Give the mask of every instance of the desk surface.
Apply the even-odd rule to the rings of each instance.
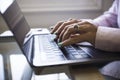
[[[74,69],[73,68],[72,73],[75,78],[75,80],[104,80],[103,76],[100,74],[97,67],[84,67],[86,68],[82,68]]]

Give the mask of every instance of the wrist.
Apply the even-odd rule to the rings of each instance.
[[[94,46],[95,46],[96,35],[97,31],[97,27],[95,27],[95,29],[91,32],[87,33],[89,34],[88,41],[89,42]]]

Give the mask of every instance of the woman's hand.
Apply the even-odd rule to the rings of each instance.
[[[60,42],[59,45],[64,46],[65,46],[77,43],[84,42],[88,42],[92,44],[93,46],[95,44],[95,40],[97,29],[98,28],[94,25],[88,22],[75,20],[68,20],[70,21],[58,23],[52,31],[52,33],[56,33],[57,37],[57,40],[58,38]]]
[[[54,27],[51,32],[53,34],[59,35],[65,27],[71,24],[77,23],[81,21],[79,20],[74,19],[70,19],[66,21],[61,21],[57,23]]]

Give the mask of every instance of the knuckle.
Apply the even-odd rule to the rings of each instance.
[[[70,26],[69,25],[65,27],[67,28],[68,30]]]
[[[63,22],[64,21],[60,21],[56,24],[62,24]]]
[[[65,26],[69,23],[67,22],[65,22],[64,21],[63,26]]]
[[[67,30],[69,32],[71,32],[72,28],[70,27],[68,27]]]
[[[70,27],[68,26],[66,26],[65,25],[64,30],[66,30]]]
[[[83,22],[86,24],[89,24],[89,22],[87,21]]]
[[[74,22],[78,22],[79,21],[75,19]]]

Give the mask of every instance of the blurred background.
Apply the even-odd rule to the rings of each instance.
[[[49,28],[49,27],[54,25],[57,22],[62,20],[66,20],[70,18],[79,19],[93,19],[97,17],[102,14],[103,14],[104,11],[108,10],[114,0],[62,0],[64,1],[60,0],[17,0],[18,3],[27,21],[31,28],[38,27],[44,27]],[[1,33],[6,30],[8,29],[1,16],[0,14],[0,33]]]

